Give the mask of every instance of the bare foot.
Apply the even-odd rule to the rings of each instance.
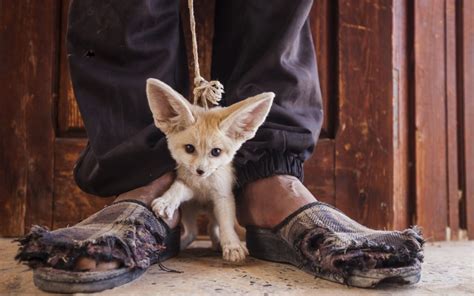
[[[114,202],[126,200],[137,200],[151,206],[151,202],[156,198],[164,194],[172,184],[175,178],[174,173],[167,173],[149,184],[119,195]],[[85,256],[86,257],[80,257],[77,261],[74,270],[77,271],[104,271],[120,268],[120,264],[117,260],[103,262],[97,261],[93,258]],[[168,219],[164,219],[164,222],[171,228],[175,228],[179,223],[180,218],[177,210],[172,217]]]
[[[240,224],[244,226],[252,225],[267,228],[271,228],[275,226],[296,210],[309,203],[316,201],[316,199],[311,193],[296,177],[287,175],[278,175],[267,178],[260,179],[245,186],[237,206],[237,216]]]

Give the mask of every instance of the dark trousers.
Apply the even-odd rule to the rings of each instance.
[[[163,133],[154,126],[145,93],[145,82],[148,77],[159,78],[184,95],[189,89],[186,54],[179,16],[179,0],[111,0],[107,1],[77,0],[71,3],[67,40],[70,69],[74,90],[90,143],[75,166],[75,180],[82,190],[100,196],[116,195],[143,185],[174,169],[175,164],[170,156]],[[316,62],[308,18],[312,0],[216,0],[216,8],[213,53],[212,78],[220,80],[225,86],[225,95],[221,104],[225,106],[265,91],[274,91],[276,95],[270,114],[254,139],[244,144],[234,160],[239,185],[261,178],[279,174],[287,174],[303,178],[303,162],[311,155],[319,135],[323,114]]]

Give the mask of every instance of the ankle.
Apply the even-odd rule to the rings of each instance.
[[[174,181],[175,177],[175,172],[170,172],[165,174],[159,178],[146,185],[129,191],[121,194],[115,199],[115,202],[126,200],[136,200],[141,202],[145,204],[150,207],[153,200],[163,195],[170,187]],[[163,219],[166,224],[171,228],[175,228],[179,224],[180,218],[179,212],[177,211],[171,218],[167,219]]]
[[[296,177],[287,175],[278,175],[267,178],[260,179],[247,185],[244,189],[238,203],[237,212],[238,219],[240,224],[246,226],[251,225],[255,225],[260,227],[271,228],[275,226],[283,220],[289,215],[301,207],[316,200],[316,199],[309,191]]]
[[[157,179],[146,185],[141,187],[136,188],[127,192],[120,194],[115,200],[115,202],[119,201],[128,200],[136,200],[142,202],[148,206],[150,206],[152,201],[156,198],[164,194],[169,188],[173,182],[175,178],[174,172],[170,172],[163,175]]]

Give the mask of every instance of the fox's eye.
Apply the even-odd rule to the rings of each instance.
[[[190,144],[186,144],[185,147],[185,151],[189,154],[191,154],[195,151],[195,147],[194,146]]]
[[[213,148],[211,151],[211,155],[215,157],[219,156],[221,153],[221,149],[219,148]]]

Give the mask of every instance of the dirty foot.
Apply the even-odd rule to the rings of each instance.
[[[250,226],[248,225],[270,228],[275,226],[291,214],[303,206],[317,200],[302,183],[296,177],[287,175],[277,175],[268,178],[260,179],[245,186],[237,204],[237,216],[240,225],[245,226]]]
[[[115,202],[126,200],[137,200],[151,207],[151,202],[160,196],[163,195],[173,182],[175,177],[173,173],[168,173],[147,185],[122,194],[118,196]],[[80,257],[77,261],[74,270],[77,271],[105,271],[119,268],[122,265],[117,261],[97,261],[96,259],[89,257]],[[177,211],[176,213],[172,213],[167,217],[162,220],[171,228],[175,228],[179,223],[179,214]]]

